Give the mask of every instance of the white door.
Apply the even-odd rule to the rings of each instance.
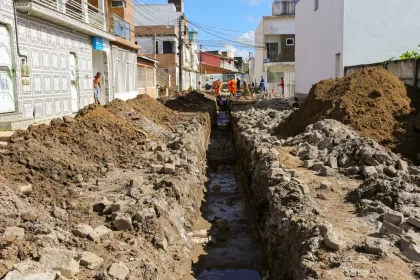
[[[0,25],[0,113],[13,112],[16,110],[15,95],[12,76],[11,74],[13,69],[11,45],[10,35],[8,29],[4,25]]]
[[[71,102],[72,112],[74,113],[78,112],[79,108],[79,95],[78,91],[77,70],[77,62],[76,57],[74,53],[70,53],[69,58],[70,77],[70,81],[71,85],[70,84],[71,94]]]

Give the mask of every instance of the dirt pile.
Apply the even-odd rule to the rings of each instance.
[[[142,96],[126,102],[117,99],[105,107],[91,105],[83,109],[75,118],[67,117],[52,120],[50,125],[31,126],[27,131],[19,131],[13,135],[11,144],[0,150],[0,235],[1,249],[0,278],[21,279],[25,276],[41,279],[56,279],[60,273],[70,279],[117,279],[130,279],[188,279],[191,265],[190,252],[193,243],[186,233],[194,226],[205,181],[205,152],[207,147],[210,128],[210,118],[204,114],[185,114],[171,110],[155,100]]]
[[[188,92],[179,93],[171,97],[166,97],[158,99],[166,106],[174,110],[182,112],[204,112],[209,113],[212,118],[216,115],[215,99],[214,96],[209,95],[198,91],[192,91]]]
[[[398,135],[400,130],[405,130],[404,125],[400,122],[411,113],[410,102],[405,85],[394,75],[384,69],[378,68],[367,68],[347,77],[322,81],[313,86],[304,104],[283,123],[276,129],[276,133],[285,136],[295,135],[304,131],[307,126],[323,119],[334,119],[352,127],[364,137],[369,137],[391,148],[396,148],[399,142]]]

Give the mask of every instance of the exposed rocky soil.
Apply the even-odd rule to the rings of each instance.
[[[233,114],[235,148],[245,175],[248,175],[248,187],[255,207],[259,215],[260,229],[264,234],[264,241],[274,279],[415,279],[417,275],[417,263],[420,251],[417,245],[420,240],[418,218],[418,168],[373,140],[362,137],[348,126],[334,120],[324,120],[308,126],[304,132],[294,137],[278,140],[269,133],[293,112],[289,111],[260,110],[253,109],[243,112]]]
[[[417,118],[418,100],[417,92],[411,88],[404,85],[395,75],[381,68],[366,68],[352,75],[337,79],[331,79],[319,82],[313,86],[305,102],[302,107],[281,124],[275,132],[286,137],[302,133],[308,125],[323,119],[335,119],[351,127],[359,132],[361,136],[371,138],[383,145],[403,154],[412,159],[416,159],[416,154],[419,150],[417,143],[419,130],[416,123]]]
[[[205,181],[205,157],[210,131],[210,119],[208,114],[178,113],[147,97],[140,97],[126,102],[116,100],[106,107],[92,106],[85,107],[74,119],[69,117],[53,120],[50,125],[31,126],[27,131],[19,131],[12,138],[12,142],[0,152],[0,220],[2,232],[0,251],[0,277],[10,280],[25,279],[184,279],[190,278],[192,239],[188,234],[193,228],[197,220]]]

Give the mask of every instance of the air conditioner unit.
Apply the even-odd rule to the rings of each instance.
[[[121,7],[125,8],[126,6],[126,5],[125,1],[121,0],[113,0],[112,3],[112,7],[117,8],[117,7]]]

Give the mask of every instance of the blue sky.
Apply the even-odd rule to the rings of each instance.
[[[254,45],[254,32],[262,16],[271,15],[271,4],[274,0],[184,0],[186,18],[192,22],[199,24],[201,28],[209,32],[234,41],[239,41],[250,45]],[[212,49],[231,50],[236,52],[235,56],[239,56],[248,57],[248,52],[254,52],[254,48],[226,41],[206,33],[206,32],[197,28],[199,39],[206,49]],[[167,0],[142,0],[147,4],[158,4],[167,3]],[[195,26],[189,26],[190,30]]]

